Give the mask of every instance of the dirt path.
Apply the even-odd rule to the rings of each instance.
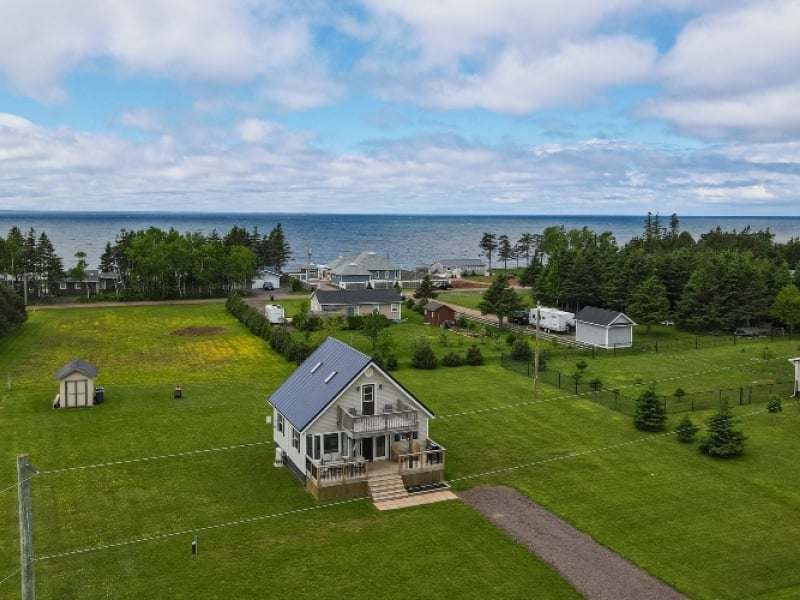
[[[494,523],[543,561],[551,566],[589,600],[687,600],[684,596],[624,558],[596,542],[588,535],[579,531],[558,516],[535,503],[518,491],[508,487],[480,487],[457,493],[459,497]]]

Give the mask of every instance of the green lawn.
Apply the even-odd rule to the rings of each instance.
[[[383,514],[365,500],[318,506],[287,470],[272,467],[271,429],[263,422],[269,411],[264,400],[294,369],[236,322],[218,305],[177,306],[73,309],[32,313],[26,326],[0,342],[0,372],[10,374],[11,387],[0,391],[0,555],[0,588],[0,597],[15,597],[19,590],[16,503],[16,455],[24,453],[41,473],[32,479],[37,591],[43,598],[170,598],[267,597],[306,598],[323,590],[329,596],[375,595],[388,598],[407,597],[409,584],[449,597],[515,596],[522,590],[538,589],[549,598],[577,598],[573,588],[463,504],[454,502]],[[106,388],[106,403],[90,409],[54,410],[49,406],[57,388],[53,376],[58,367],[77,356],[98,364],[98,383]],[[193,534],[199,534],[200,556],[190,556]],[[175,383],[183,386],[184,398],[176,401],[171,393]],[[93,467],[101,463],[150,457],[158,458]]]
[[[40,310],[13,336],[0,340],[0,373],[11,373],[12,389],[0,389],[0,491],[16,482],[16,454],[27,453],[42,474],[32,479],[37,585],[40,596],[62,598],[328,596],[406,597],[410,594],[453,598],[578,597],[566,583],[465,505],[451,502],[380,514],[366,501],[317,506],[286,470],[273,468],[265,399],[293,369],[227,315],[220,305]],[[456,489],[497,484],[514,486],[692,598],[788,599],[800,596],[798,535],[800,406],[786,399],[783,414],[767,415],[757,405],[735,408],[748,439],[746,455],[731,461],[712,460],[669,435],[639,433],[626,416],[543,385],[534,403],[531,380],[502,369],[497,358],[504,341],[480,340],[487,365],[419,371],[408,367],[410,340],[425,334],[439,355],[472,342],[448,333],[445,346],[438,330],[422,325],[416,315],[391,329],[402,365],[393,375],[437,414],[430,435],[447,448],[448,478]],[[799,355],[796,341],[770,343],[770,358],[764,360],[763,343],[658,353],[603,354],[588,360],[587,374],[623,385],[638,377],[691,391],[731,382],[792,375],[786,357]],[[78,356],[97,363],[108,402],[92,409],[55,411],[49,407],[57,386],[52,378],[58,366]],[[0,579],[17,569],[16,489],[0,493]],[[246,443],[252,446],[63,472],[68,467]],[[54,556],[62,552],[136,540],[161,534],[168,537],[67,556]],[[17,575],[0,585],[1,597],[15,597],[20,582]],[[368,340],[357,333],[339,332],[340,338],[368,351]],[[216,332],[191,337],[171,334],[194,327],[217,327]],[[200,555],[192,558],[189,546],[194,532],[199,533]],[[179,382],[186,399],[174,401],[170,391]],[[563,357],[563,368],[574,370],[573,358]],[[670,416],[669,431],[681,415]],[[694,412],[697,424],[707,415]]]

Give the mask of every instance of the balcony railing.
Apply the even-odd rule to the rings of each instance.
[[[413,431],[418,428],[418,418],[417,411],[409,409],[403,410],[388,410],[384,412],[371,415],[356,414],[339,407],[339,423],[341,428],[349,432],[354,438],[367,437],[383,433],[400,433]]]

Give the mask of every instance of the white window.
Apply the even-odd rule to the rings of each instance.
[[[299,451],[300,447],[300,433],[294,428],[292,428],[292,447]]]
[[[278,413],[277,422],[277,428],[279,432],[283,434],[284,432],[284,419],[283,415],[279,414]]]
[[[68,289],[67,288],[67,282],[65,281],[61,281],[59,284],[59,289],[64,290]]]
[[[81,289],[81,283],[79,282],[74,282],[74,289],[78,290]]]
[[[375,384],[366,384],[362,386],[362,413],[365,415],[374,415],[375,399]]]
[[[395,303],[392,303],[391,306],[391,312],[394,313],[398,313],[400,309],[399,304]]]
[[[372,312],[375,313],[380,313],[380,304],[374,304],[372,308]]]
[[[386,441],[388,436],[379,436],[375,438],[375,458],[385,458],[387,453],[387,445]]]

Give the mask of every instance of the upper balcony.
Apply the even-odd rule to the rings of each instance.
[[[354,438],[370,437],[384,433],[405,433],[418,430],[418,411],[406,408],[398,409],[390,404],[386,404],[383,412],[370,415],[361,414],[359,410],[351,407],[348,411],[339,406],[338,420],[339,426]]]

